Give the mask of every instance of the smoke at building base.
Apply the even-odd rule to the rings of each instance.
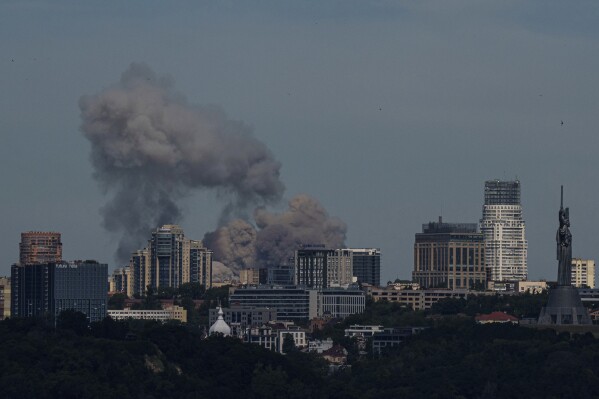
[[[114,260],[121,264],[128,262],[131,252],[143,247],[152,230],[164,224],[181,223],[183,216],[179,201],[198,190],[213,189],[224,201],[217,231],[206,234],[204,244],[215,252],[215,258],[233,270],[252,266],[259,262],[267,266],[283,263],[300,243],[321,243],[331,246],[340,246],[344,243],[347,227],[341,220],[331,217],[317,200],[304,195],[289,200],[289,209],[281,213],[271,213],[265,207],[279,203],[286,188],[280,178],[281,164],[266,145],[254,137],[250,128],[242,122],[232,119],[218,106],[202,106],[188,103],[184,96],[176,91],[172,78],[158,75],[145,64],[133,63],[121,76],[120,81],[96,94],[81,97],[79,104],[82,119],[81,130],[91,144],[91,159],[95,178],[109,201],[100,210],[104,229],[120,237]],[[252,212],[254,217],[234,218]]]
[[[330,216],[324,207],[315,199],[307,195],[299,195],[292,198],[288,204],[288,209],[281,213],[271,212],[263,207],[255,209],[253,217],[256,228],[246,221],[238,219],[219,227],[216,231],[206,234],[204,238],[204,244],[214,251],[214,257],[222,262],[234,271],[254,266],[267,267],[272,267],[287,263],[293,252],[303,244],[318,243],[330,248],[344,248],[347,230],[347,225],[338,218]]]

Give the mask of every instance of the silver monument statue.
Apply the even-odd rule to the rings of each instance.
[[[537,324],[546,325],[585,324],[592,324],[588,312],[582,303],[577,289],[571,285],[572,255],[572,236],[570,231],[569,208],[563,208],[563,185],[561,188],[561,203],[559,213],[559,227],[556,236],[558,268],[558,277],[557,286],[549,290],[549,297],[547,305],[542,309]]]

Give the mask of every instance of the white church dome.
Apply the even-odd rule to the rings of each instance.
[[[231,329],[229,325],[224,321],[223,316],[223,312],[221,307],[219,307],[218,314],[218,318],[214,324],[210,327],[209,331],[209,335],[217,334],[221,334],[225,336],[230,336],[231,334]]]

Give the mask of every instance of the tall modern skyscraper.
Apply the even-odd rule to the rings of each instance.
[[[204,247],[201,241],[187,239],[179,226],[173,225],[165,225],[153,231],[147,247],[132,253],[128,270],[128,276],[127,295],[139,294],[144,295],[148,285],[153,288],[162,287],[178,287],[182,284],[190,282],[199,283],[210,289],[212,285],[212,251]]]
[[[422,225],[422,233],[415,234],[413,280],[417,282],[424,288],[440,288],[461,289],[486,288],[486,274],[484,258],[484,247],[483,234],[478,232],[476,223],[444,223],[440,217],[438,222],[431,222]]]
[[[21,233],[21,241],[19,246],[20,250],[20,256],[19,260],[21,265],[29,265],[38,263],[59,262],[62,260],[62,251],[61,234],[56,232],[43,232],[32,231]]]
[[[185,239],[183,231],[179,226],[173,225],[164,225],[153,232],[150,244],[150,262],[151,274],[155,282],[154,286],[173,287],[178,287],[183,281],[183,248]]]
[[[519,281],[527,279],[527,241],[525,237],[525,223],[523,219],[520,197],[520,180],[510,181],[491,180],[485,182],[483,214],[480,224],[480,231],[484,234],[485,246],[485,263],[489,279],[493,281]]]

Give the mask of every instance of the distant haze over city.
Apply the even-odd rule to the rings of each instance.
[[[528,247],[528,279],[555,279],[557,267],[555,244],[561,185],[564,185],[564,206],[569,206],[574,257],[597,259],[599,214],[597,210],[598,124],[599,10],[594,3],[527,2],[523,3],[435,2],[393,2],[327,1],[295,5],[272,1],[254,3],[187,3],[182,8],[151,0],[136,8],[133,4],[94,5],[70,1],[8,1],[0,3],[0,74],[4,77],[0,98],[2,235],[0,275],[10,275],[10,265],[18,261],[20,233],[32,230],[61,232],[64,259],[95,259],[114,268],[122,265],[130,248],[145,245],[134,237],[147,237],[159,224],[178,223],[194,239],[208,238],[229,248],[218,228],[238,228],[244,219],[256,236],[254,248],[274,254],[259,261],[275,262],[283,247],[265,248],[278,237],[300,237],[268,226],[305,223],[293,210],[309,208],[319,222],[300,226],[305,230],[315,225],[334,234],[326,237],[313,232],[303,234],[337,246],[382,248],[381,281],[412,277],[414,235],[430,220],[477,224],[482,216],[485,180],[519,180]],[[124,160],[136,162],[162,149],[155,146],[138,151],[139,159],[114,157],[109,164],[105,155],[115,149],[116,138],[100,144],[93,139],[105,105],[118,106],[124,95],[111,91],[141,77],[161,80],[145,86],[164,92],[169,101],[197,116],[185,120],[177,109],[168,122],[179,130],[175,151],[196,150],[168,171],[157,161],[143,175],[150,205],[162,202],[164,213],[151,215],[136,191],[137,175],[124,177],[114,166],[128,168]],[[195,136],[198,132],[180,127],[196,117],[216,127],[216,135]],[[241,162],[249,175],[203,174],[211,167],[229,171]],[[219,148],[206,162],[197,153]]]

